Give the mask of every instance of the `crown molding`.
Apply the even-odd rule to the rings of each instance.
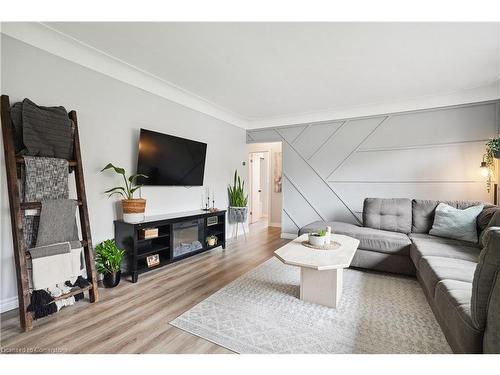
[[[72,37],[58,31],[42,23],[34,22],[2,22],[1,33],[48,52],[57,56],[139,88],[191,109],[205,114],[241,128],[247,128],[246,120],[226,109],[220,107],[201,97],[143,70],[107,54]]]
[[[273,127],[361,117],[389,113],[395,113],[415,110],[428,109],[500,99],[500,77],[496,80],[481,86],[458,91],[406,99],[395,102],[386,102],[374,103],[358,106],[331,108],[326,110],[262,118],[246,118],[171,83],[163,79],[99,50],[42,23],[34,22],[1,22],[0,27],[0,32],[23,42],[80,65],[144,90],[191,109],[205,114],[244,129],[257,129]]]
[[[259,129],[289,125],[294,125],[346,119],[411,111],[438,108],[500,99],[500,78],[494,82],[482,86],[449,93],[414,98],[396,102],[387,102],[375,103],[361,106],[345,107],[340,107],[336,109],[329,109],[324,111],[310,112],[269,118],[255,119],[249,119],[247,122],[248,129]]]

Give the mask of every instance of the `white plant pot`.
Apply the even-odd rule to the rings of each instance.
[[[311,234],[309,236],[309,243],[314,246],[324,246],[326,243],[326,236],[315,236]]]
[[[248,210],[247,207],[240,207],[230,206],[229,209],[229,221],[231,224],[236,223],[245,223],[247,220],[247,214]]]

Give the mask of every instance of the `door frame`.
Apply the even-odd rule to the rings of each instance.
[[[267,201],[267,210],[266,214],[269,225],[270,220],[271,210],[271,180],[272,176],[270,176],[271,168],[270,154],[269,150],[263,150],[261,151],[252,151],[248,153],[248,165],[249,187],[250,209],[249,216],[250,214],[249,223],[250,225],[252,222],[253,196],[253,177],[252,158],[252,154],[266,154],[267,156]]]

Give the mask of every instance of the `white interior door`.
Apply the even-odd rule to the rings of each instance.
[[[268,174],[268,166],[267,153],[263,153],[259,158],[260,164],[260,178],[259,185],[261,209],[261,217],[267,218],[269,209],[268,204]]]
[[[251,185],[251,201],[250,220],[251,224],[260,220],[262,215],[261,183],[261,175],[260,168],[261,164],[260,159],[262,155],[259,153],[251,153],[250,156]]]

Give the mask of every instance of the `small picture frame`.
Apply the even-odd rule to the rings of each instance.
[[[160,264],[160,261],[159,254],[154,254],[152,255],[147,257],[146,259],[148,268],[154,267]]]

